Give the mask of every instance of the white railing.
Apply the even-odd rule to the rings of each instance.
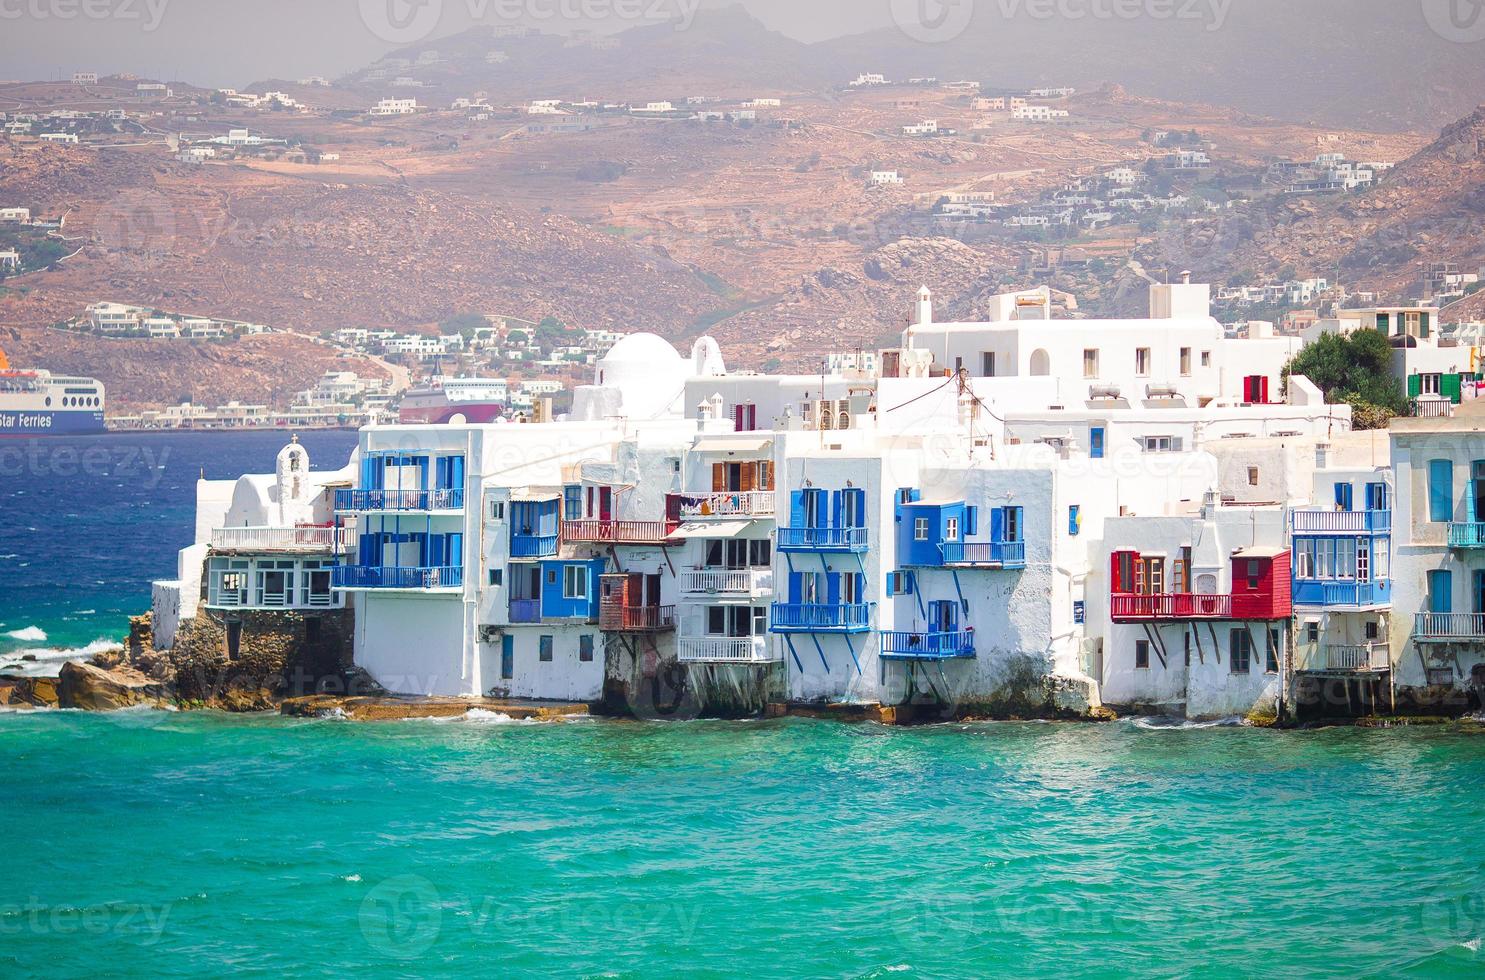
[[[348,551],[353,542],[353,532],[347,528],[311,526],[307,527],[229,527],[212,530],[211,546],[218,550],[261,552],[314,552],[335,553]]]
[[[769,569],[749,569],[745,570],[693,570],[682,573],[681,590],[687,594],[754,594],[771,591],[773,587],[773,571]]]
[[[1328,645],[1324,648],[1326,670],[1382,670],[1390,668],[1390,650],[1387,644],[1381,643],[1356,645]]]
[[[709,662],[724,663],[767,663],[777,659],[771,655],[768,637],[683,637],[678,640],[678,658],[680,662],[703,663]]]
[[[737,492],[718,492],[706,494],[672,494],[676,511],[683,521],[701,518],[722,518],[771,516],[775,513],[776,495],[774,491],[741,491]]]

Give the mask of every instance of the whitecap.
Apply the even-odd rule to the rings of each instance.
[[[46,632],[39,627],[33,625],[9,632],[5,635],[13,639],[24,642],[44,642],[48,639]]]
[[[1194,730],[1223,727],[1240,727],[1247,724],[1245,719],[1237,716],[1212,720],[1200,721],[1164,716],[1149,716],[1126,719],[1130,724],[1147,731],[1185,730]]]

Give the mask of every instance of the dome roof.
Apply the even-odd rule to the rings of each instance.
[[[628,335],[621,339],[600,359],[599,363],[608,365],[632,363],[642,363],[660,366],[679,364],[683,359],[681,355],[672,344],[656,334],[645,332],[641,332]]]

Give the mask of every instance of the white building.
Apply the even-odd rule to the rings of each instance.
[[[869,183],[874,186],[883,186],[900,185],[905,182],[903,177],[895,170],[889,170],[885,171],[871,171]]]
[[[368,110],[368,115],[376,117],[412,114],[418,111],[417,99],[382,99]]]

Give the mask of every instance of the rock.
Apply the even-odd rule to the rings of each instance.
[[[0,676],[0,706],[41,708],[50,707],[60,707],[57,679],[20,676]]]
[[[21,657],[21,662],[36,662],[38,658],[33,654],[26,654]]]
[[[96,711],[108,711],[142,705],[163,707],[173,703],[168,689],[139,671],[126,667],[108,670],[89,664],[69,661],[61,668],[58,686],[60,707]]]

